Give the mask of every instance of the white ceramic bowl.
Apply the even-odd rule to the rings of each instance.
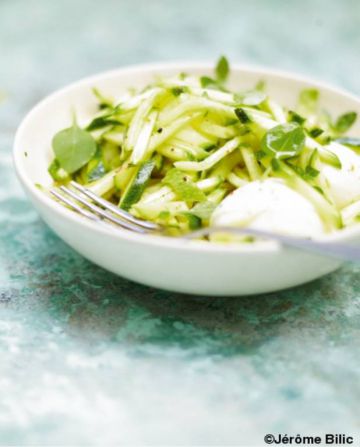
[[[91,91],[95,85],[106,95],[117,96],[129,87],[146,85],[157,75],[170,75],[182,72],[212,75],[212,64],[172,63],[129,67],[105,73],[79,81],[50,95],[31,110],[20,126],[16,135],[14,152],[15,166],[20,180],[34,205],[46,223],[68,244],[88,259],[110,271],[143,284],[179,292],[213,295],[244,295],[268,292],[286,288],[310,281],[334,270],[340,266],[339,261],[283,247],[274,242],[260,242],[249,245],[221,245],[198,241],[184,241],[166,237],[133,234],[121,229],[113,229],[92,222],[61,206],[38,189],[35,184],[50,186],[52,180],[46,171],[52,158],[51,139],[57,131],[69,125],[71,118],[71,111],[75,109],[80,122],[88,120],[96,111],[96,101]],[[359,99],[340,90],[293,75],[269,70],[233,65],[229,86],[240,89],[252,88],[258,80],[265,80],[270,94],[283,105],[294,107],[299,90],[313,86],[321,91],[321,104],[335,115],[350,110],[359,110]],[[360,241],[360,227],[356,226],[337,233],[330,238],[342,241]],[[360,135],[360,124],[352,130],[355,135]]]

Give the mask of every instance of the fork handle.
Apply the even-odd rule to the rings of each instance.
[[[183,237],[186,239],[194,239],[216,233],[223,232],[239,235],[249,235],[274,240],[279,242],[284,245],[327,256],[348,261],[356,262],[360,261],[360,247],[347,244],[328,242],[321,242],[308,239],[282,235],[267,231],[248,228],[222,227],[209,227],[189,233]]]

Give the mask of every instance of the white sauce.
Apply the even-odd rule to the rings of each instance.
[[[355,201],[360,199],[360,157],[351,149],[333,142],[332,144],[328,146],[328,149],[337,155],[341,162],[343,168],[339,169],[324,163],[321,172],[327,182],[328,189],[335,204],[340,209]]]
[[[211,225],[216,226],[248,226],[255,229],[266,230],[296,236],[313,236],[322,234],[324,231],[322,222],[313,205],[301,195],[284,184],[283,180],[277,179],[267,179],[263,181],[254,181],[236,190],[223,200],[219,206],[215,209],[211,219]]]

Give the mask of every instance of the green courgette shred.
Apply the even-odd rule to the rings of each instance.
[[[341,160],[327,147],[332,140],[355,150],[360,146],[359,139],[344,136],[356,119],[356,112],[347,112],[334,120],[319,107],[319,92],[313,88],[300,92],[297,106],[290,110],[280,105],[267,94],[265,85],[260,78],[253,88],[240,91],[230,88],[230,67],[226,58],[221,57],[215,68],[213,76],[195,76],[184,73],[168,78],[159,78],[139,91],[132,90],[119,98],[112,98],[94,87],[94,93],[98,101],[98,111],[89,122],[78,124],[75,119],[69,128],[60,130],[53,139],[54,158],[49,167],[49,172],[57,186],[74,180],[139,218],[153,221],[167,228],[170,234],[176,235],[209,225],[211,214],[218,204],[233,191],[252,181],[273,177],[281,178],[312,202],[331,229],[341,228],[339,211],[323,189],[318,177],[324,163],[341,170]]]

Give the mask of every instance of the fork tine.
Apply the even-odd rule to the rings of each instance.
[[[56,198],[76,211],[86,217],[90,219],[96,221],[98,221],[103,220],[100,217],[94,214],[87,211],[79,206],[71,200],[67,198],[63,195],[58,192],[55,188],[50,188],[50,193],[56,197]]]
[[[131,231],[144,234],[148,231],[136,225],[121,219],[119,219],[110,213],[106,211],[82,197],[74,191],[64,186],[59,186],[61,191],[69,196],[89,209],[94,213],[122,227]],[[73,204],[69,205],[74,208]]]
[[[157,224],[150,222],[138,219],[127,212],[117,207],[108,201],[98,196],[88,189],[74,181],[71,181],[70,184],[79,191],[91,199],[96,203],[100,205],[104,208],[119,216],[126,220],[136,224],[144,228],[151,230],[158,230],[161,228]]]

